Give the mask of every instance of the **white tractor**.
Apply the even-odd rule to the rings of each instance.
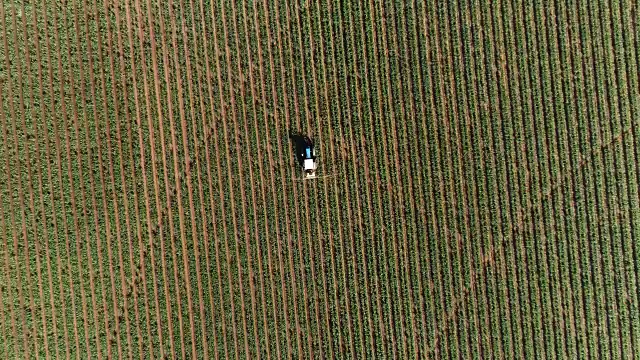
[[[317,160],[317,154],[314,146],[309,137],[305,137],[304,142],[303,153],[301,157],[303,161],[304,179],[311,179],[317,177],[316,170],[318,165]]]

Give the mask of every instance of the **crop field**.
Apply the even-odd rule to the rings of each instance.
[[[637,2],[629,0],[464,0],[427,2],[415,0],[31,0],[5,0],[0,7],[0,359],[54,358],[89,359],[337,359],[636,358],[640,352],[640,148],[639,15]],[[319,151],[319,179],[302,181],[291,134],[311,135]]]

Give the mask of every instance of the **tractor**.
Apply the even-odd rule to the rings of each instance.
[[[318,165],[317,160],[317,155],[315,147],[313,143],[309,137],[305,136],[303,139],[302,146],[300,146],[301,154],[298,155],[302,161],[302,165],[305,179],[311,179],[317,177],[316,170]]]

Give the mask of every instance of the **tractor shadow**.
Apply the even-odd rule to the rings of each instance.
[[[308,136],[304,135],[298,131],[289,131],[289,138],[294,148],[296,161],[301,168],[304,162],[304,155],[305,149],[310,140]]]

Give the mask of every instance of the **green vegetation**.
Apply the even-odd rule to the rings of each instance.
[[[354,358],[629,358],[640,352],[639,271],[640,237],[639,150],[638,9],[634,1],[553,1],[463,0],[430,4],[413,0],[320,0],[22,1],[0,3],[0,211],[0,358]],[[331,177],[302,182],[289,135],[294,130],[313,136],[320,150],[320,172]]]

